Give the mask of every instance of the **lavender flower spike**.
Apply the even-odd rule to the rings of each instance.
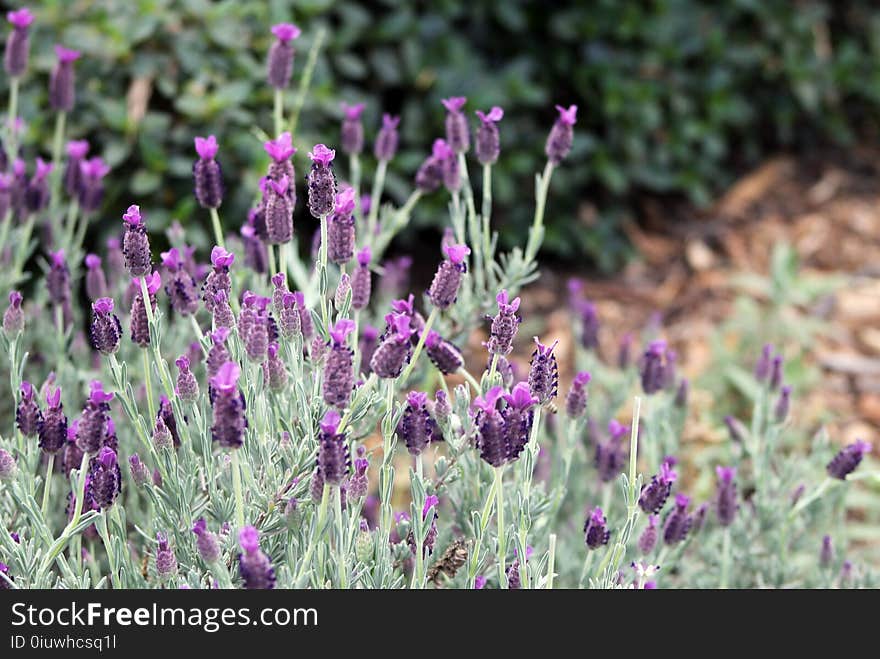
[[[72,197],[76,197],[80,194],[82,186],[82,173],[80,166],[84,162],[90,148],[90,143],[86,140],[72,140],[67,143],[65,150],[68,158],[63,177],[65,191]]]
[[[443,99],[442,103],[447,110],[447,114],[445,123],[446,131],[446,139],[451,149],[456,153],[466,153],[469,147],[469,130],[467,120],[465,116],[461,111],[466,102],[466,97],[452,97],[447,99]]]
[[[478,161],[484,165],[490,165],[496,162],[500,153],[500,139],[498,123],[503,117],[504,113],[502,107],[494,106],[487,114],[477,110],[476,114],[481,122],[476,135],[475,144],[475,151]]]
[[[496,297],[498,305],[498,313],[492,320],[490,332],[490,338],[486,345],[489,352],[493,354],[506,355],[512,351],[514,339],[522,318],[516,314],[520,304],[520,297],[515,298],[511,301],[506,290],[501,290]]]
[[[176,557],[173,550],[169,545],[167,535],[160,532],[157,536],[156,568],[157,574],[162,581],[166,581],[172,578],[177,571],[178,566]]]
[[[461,353],[455,345],[444,339],[436,331],[432,330],[428,334],[425,341],[426,353],[431,361],[441,373],[448,375],[456,372],[464,365],[464,360]]]
[[[182,355],[174,361],[179,371],[176,382],[175,393],[179,396],[181,400],[188,402],[193,402],[198,399],[199,391],[199,387],[198,382],[190,369],[190,360],[186,355]]]
[[[363,149],[364,137],[363,125],[361,121],[361,116],[365,108],[363,102],[351,106],[344,102],[341,105],[344,117],[341,129],[341,137],[340,141],[343,152],[352,155],[360,154]]]
[[[79,167],[81,181],[78,194],[78,201],[84,213],[93,213],[99,210],[103,201],[104,189],[104,179],[110,171],[109,165],[100,157],[96,157],[80,162]]]
[[[351,286],[352,296],[351,307],[356,310],[361,310],[367,307],[370,301],[372,285],[371,274],[369,267],[372,256],[369,246],[367,246],[357,252],[356,258],[358,266],[354,271],[352,275]]]
[[[214,135],[210,135],[206,138],[197,136],[194,141],[198,158],[193,165],[194,192],[197,200],[202,207],[216,209],[221,205],[224,191],[221,168],[215,157],[218,150],[218,144]]]
[[[433,144],[432,153],[422,163],[416,173],[415,182],[417,188],[423,193],[428,193],[436,191],[444,182],[443,162],[450,150],[444,139],[436,139]]]
[[[21,305],[22,305],[23,297],[19,291],[14,290],[9,293],[9,305],[3,315],[3,331],[10,338],[18,334],[24,330],[24,316]]]
[[[559,341],[555,341],[549,346],[545,346],[539,341],[538,337],[534,337],[536,348],[532,355],[529,376],[529,385],[532,395],[536,397],[541,404],[549,402],[557,394],[558,376],[558,367],[556,358],[553,352]]]
[[[331,164],[335,157],[335,150],[330,149],[323,144],[316,144],[308,155],[312,162],[312,166],[308,175],[308,200],[310,212],[314,217],[319,219],[330,214],[333,209],[336,199],[337,182]]]
[[[125,266],[131,277],[143,277],[151,272],[152,267],[149,241],[139,206],[135,205],[130,205],[123,217],[125,231],[123,238],[123,251]]]
[[[591,376],[589,372],[583,371],[576,374],[574,378],[570,389],[566,397],[566,413],[569,418],[575,419],[583,416],[586,410],[587,404],[587,385],[591,380]]]
[[[107,355],[116,353],[120,346],[122,331],[121,324],[118,317],[113,313],[114,303],[111,298],[101,297],[92,304],[93,316],[90,328],[90,334],[92,346],[101,353]]]
[[[73,64],[80,56],[80,52],[66,48],[60,45],[55,45],[55,51],[57,58],[57,63],[50,76],[49,87],[49,102],[52,109],[58,112],[69,112],[73,109],[75,101],[75,80],[73,68]]]
[[[196,536],[196,547],[199,555],[206,564],[211,565],[217,562],[221,559],[221,551],[218,540],[217,535],[212,532],[208,531],[206,522],[203,518],[199,518],[192,527],[192,531]]]
[[[734,481],[736,474],[736,467],[730,467],[716,466],[716,472],[718,483],[715,504],[719,524],[724,527],[730,526],[734,521],[738,508],[736,486]]]
[[[334,211],[328,218],[327,227],[327,242],[328,258],[331,262],[342,265],[348,262],[354,256],[355,242],[355,219],[353,215],[355,208],[355,189],[347,188],[337,196]]]
[[[343,410],[349,403],[354,386],[354,354],[347,344],[347,337],[355,329],[355,323],[348,319],[340,319],[329,332],[331,339],[329,345],[329,351],[325,362],[322,389],[324,401],[329,405]]]
[[[475,411],[475,424],[478,431],[477,444],[481,458],[493,467],[500,467],[508,461],[508,450],[504,419],[498,409],[497,404],[503,393],[502,387],[497,386],[492,388],[484,395],[476,398],[473,403]]]
[[[284,89],[289,83],[293,69],[293,60],[295,51],[290,42],[300,35],[301,31],[297,26],[289,23],[283,23],[272,26],[271,32],[277,39],[270,48],[267,63],[267,78],[269,85],[277,89]]]
[[[871,445],[867,442],[863,440],[857,440],[841,450],[827,465],[826,470],[829,476],[836,479],[843,480],[859,466],[865,454],[871,452]]]
[[[316,469],[324,483],[339,485],[349,473],[350,467],[350,455],[346,439],[344,434],[337,432],[340,421],[340,416],[335,410],[329,410],[324,416],[320,424],[320,431],[318,450],[316,461]]]
[[[660,512],[671,492],[671,486],[677,479],[677,473],[672,469],[672,465],[665,460],[661,465],[658,475],[653,475],[651,481],[642,490],[638,503],[643,512],[656,514]]]
[[[638,541],[638,546],[643,555],[650,554],[656,545],[658,537],[658,530],[659,516],[651,514],[648,518],[648,525],[641,534]]]
[[[396,428],[396,434],[403,441],[411,455],[418,455],[424,451],[430,442],[438,440],[439,432],[436,422],[431,416],[427,406],[427,393],[413,391],[408,394],[402,416]]]
[[[607,529],[605,517],[601,508],[597,507],[592,510],[586,521],[584,526],[585,544],[589,550],[594,550],[608,543],[610,536],[610,531]]]
[[[440,309],[446,309],[455,302],[463,274],[468,270],[464,259],[472,251],[467,246],[463,245],[444,245],[444,251],[447,257],[439,266],[428,292],[428,296],[432,303]]]
[[[261,550],[259,544],[259,532],[252,526],[246,526],[239,533],[239,542],[243,552],[238,556],[239,566],[239,571],[243,580],[245,589],[254,589],[258,590],[274,588],[276,579],[274,570],[269,559]]]
[[[391,379],[399,376],[410,357],[412,348],[410,340],[415,331],[410,326],[410,318],[403,314],[390,314],[385,318],[391,330],[385,338],[376,349],[370,361],[370,366],[373,372],[380,378]]]
[[[570,151],[573,141],[573,127],[576,122],[577,109],[577,105],[572,105],[567,108],[557,105],[556,108],[559,113],[559,116],[553,126],[548,137],[545,148],[545,152],[550,162],[554,165],[560,164]]]
[[[15,459],[10,453],[3,449],[0,449],[0,482],[11,481],[15,476],[17,472],[17,467]]]
[[[374,147],[374,154],[377,160],[381,162],[388,162],[392,160],[396,154],[399,142],[398,127],[400,120],[400,116],[393,116],[387,113],[382,116],[382,127],[377,135]],[[378,204],[378,199],[373,201]]]
[[[675,508],[667,517],[664,525],[663,536],[664,542],[668,545],[674,545],[680,543],[685,539],[693,524],[693,517],[687,510],[690,503],[690,497],[684,494],[677,494],[675,502]]]
[[[92,459],[86,485],[85,500],[100,509],[108,509],[114,504],[121,491],[121,472],[118,464],[116,451],[106,446],[100,449],[100,453],[97,457]]]
[[[17,10],[8,12],[6,16],[8,21],[13,28],[7,40],[4,56],[4,68],[10,78],[20,77],[27,69],[29,50],[29,28],[35,17],[27,7]]]
[[[63,412],[63,406],[61,402],[61,389],[57,388],[52,392],[46,394],[47,409],[39,426],[38,432],[39,436],[39,446],[44,453],[51,454],[58,453],[65,445],[67,438],[68,419]]]
[[[26,437],[34,437],[38,435],[43,422],[43,415],[36,401],[35,390],[29,381],[22,381],[20,388],[20,399],[16,411],[16,425],[21,433]]]
[[[231,449],[239,448],[243,443],[247,421],[245,417],[245,401],[244,396],[238,387],[238,382],[241,372],[237,364],[227,361],[210,381],[212,389],[215,393],[213,401],[213,423],[211,427],[212,439],[224,448]]]
[[[655,340],[650,343],[641,360],[641,380],[642,388],[646,395],[650,395],[662,390],[666,381],[666,365],[665,360],[667,352],[667,345],[665,341],[661,340]]]

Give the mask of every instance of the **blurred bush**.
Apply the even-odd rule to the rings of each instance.
[[[27,142],[49,152],[53,118],[45,113],[45,83],[53,58],[50,44],[58,41],[85,52],[77,67],[81,91],[71,122],[73,136],[89,138],[115,169],[105,210],[115,230],[123,208],[134,199],[151,212],[151,224],[178,219],[187,226],[206,226],[206,215],[195,206],[189,187],[194,135],[217,133],[230,196],[222,211],[226,225],[239,224],[253,198],[263,154],[253,127],[271,128],[271,94],[263,79],[270,24],[291,19],[303,28],[296,67],[299,72],[319,26],[327,27],[329,38],[318,65],[297,138],[299,145],[338,139],[339,101],[366,101],[365,125],[372,136],[384,110],[403,114],[402,151],[389,182],[390,194],[404,198],[414,171],[435,136],[442,134],[442,97],[460,94],[469,97],[468,111],[500,103],[508,111],[502,124],[503,153],[496,180],[497,220],[505,241],[521,241],[530,218],[532,174],[542,166],[544,137],[555,116],[554,103],[580,105],[574,153],[553,180],[546,249],[561,259],[592,255],[601,268],[614,268],[627,251],[617,227],[645,195],[672,195],[703,205],[746,166],[779,147],[809,148],[828,141],[845,142],[857,135],[875,135],[880,107],[880,7],[868,0],[732,0],[716,3],[695,0],[530,2],[525,0],[439,0],[431,3],[225,0],[46,0],[35,7],[31,71],[25,82],[21,113],[28,122]],[[440,200],[419,207],[418,222],[437,223],[443,210]],[[305,216],[298,218],[299,228],[313,226]]]

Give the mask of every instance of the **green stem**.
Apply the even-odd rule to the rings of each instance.
[[[329,505],[331,487],[325,483],[323,487],[322,496],[317,513],[316,527],[310,537],[306,552],[301,562],[297,578],[297,586],[304,575],[310,564],[319,537],[321,536]]]
[[[19,90],[20,81],[19,77],[14,77],[10,79],[9,97],[9,103],[7,117],[7,128],[9,135],[7,146],[7,160],[9,164],[14,163],[17,154],[17,132],[15,126],[15,122],[17,118]]]
[[[729,578],[731,559],[731,531],[729,526],[724,528],[721,562],[721,571],[719,589],[727,589],[729,586]]]
[[[554,166],[552,162],[548,161],[542,174],[536,184],[536,205],[534,217],[525,252],[525,260],[529,262],[533,261],[536,255],[542,241],[544,232],[543,221],[550,180],[553,172]]]
[[[148,352],[146,349],[141,349],[142,357],[147,401],[149,417],[149,423],[152,423],[156,417],[156,408],[152,388],[150,372],[150,362]],[[147,304],[148,306],[150,304],[148,299]]]
[[[486,265],[486,283],[489,287],[489,280],[492,276],[492,272],[488,265],[492,262],[491,229],[492,187],[492,164],[483,164],[483,171],[482,205],[481,214],[483,248],[482,246],[483,255]]]
[[[79,470],[78,483],[74,507],[74,513],[61,535],[52,545],[49,549],[38,573],[38,578],[48,570],[54,560],[63,550],[72,534],[73,530],[78,524],[81,518],[82,514],[85,487],[86,483],[86,470],[89,459],[89,454],[84,452]]]
[[[378,213],[386,175],[388,162],[384,160],[379,160],[373,181],[370,200],[370,208],[368,216],[367,229],[367,235],[364,239],[365,244],[372,244],[375,235],[378,218]]]
[[[97,526],[102,539],[104,543],[107,556],[111,571],[111,582],[115,590],[121,588],[118,574],[118,566],[115,553],[112,547],[112,543],[109,531],[109,524],[106,510],[102,510],[99,517]]]
[[[52,161],[53,167],[50,177],[50,199],[51,215],[50,220],[53,226],[53,241],[57,241],[60,237],[57,215],[55,211],[58,207],[60,202],[61,162],[61,157],[65,132],[66,116],[66,112],[59,112],[56,116],[56,120],[52,146]]]
[[[590,569],[595,552],[588,548],[587,553],[585,557],[579,581],[579,588],[584,588],[586,580],[589,575]]]
[[[480,519],[480,528],[476,538],[474,550],[470,558],[470,562],[468,574],[468,581],[474,589],[476,574],[479,564],[480,551],[484,534],[489,522],[492,511],[492,507],[495,502],[496,498],[495,494],[498,483],[494,478],[487,494],[485,503],[481,512]]]
[[[310,49],[300,82],[297,97],[295,101],[293,112],[289,124],[289,132],[295,136],[299,118],[311,81],[314,71],[319,53],[326,35],[326,30],[322,27],[317,32],[311,49]]]
[[[431,329],[439,314],[439,307],[434,307],[425,323],[423,331],[422,331],[409,363],[400,377],[401,384],[404,385],[415,366],[417,359],[424,346],[427,337]]]
[[[211,208],[209,209],[216,245],[217,245],[225,249],[225,245],[222,228],[218,212],[216,208]]]
[[[551,533],[549,536],[549,548],[548,555],[549,553],[547,572],[546,584],[545,588],[552,591],[555,574],[554,572],[555,568],[555,559],[556,543],[557,537],[555,533]]]
[[[346,556],[346,549],[344,541],[345,537],[345,528],[342,515],[342,492],[340,487],[334,487],[336,492],[335,496],[331,495],[334,501],[338,537],[336,542],[337,556],[337,565],[339,585],[340,590],[348,588],[348,568]]]
[[[235,504],[235,511],[237,528],[240,529],[244,528],[245,522],[243,497],[241,473],[239,454],[239,450],[232,450],[232,461],[231,465],[232,471],[233,485]]]
[[[328,260],[328,227],[327,216],[323,215],[320,219],[320,229],[321,241],[319,253],[318,286],[320,300],[323,326],[327,332],[330,328],[329,307],[327,298],[328,282],[327,266]]]
[[[274,129],[274,137],[277,138],[283,131],[283,92],[280,88],[275,88],[274,93],[274,105],[273,109]]]
[[[495,480],[496,514],[498,543],[497,548],[497,557],[499,576],[499,586],[503,589],[507,587],[506,572],[506,531],[504,519],[503,480],[503,475],[504,465],[495,468]]]
[[[270,244],[266,245],[268,257],[268,266],[269,270],[268,275],[271,278],[272,275],[278,272],[276,265],[276,260],[274,252],[274,246]]]
[[[44,488],[41,508],[41,512],[44,518],[46,517],[48,509],[48,504],[50,496],[52,478],[54,467],[55,457],[55,453],[49,453]]]

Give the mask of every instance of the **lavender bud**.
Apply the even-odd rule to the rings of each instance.
[[[354,353],[347,345],[347,335],[355,329],[355,323],[348,319],[340,319],[329,332],[330,336],[329,351],[324,369],[322,391],[325,403],[339,409],[344,409],[349,403],[354,386]]]
[[[125,266],[131,277],[142,277],[150,274],[152,267],[149,241],[138,205],[130,205],[123,217],[125,230],[123,238],[123,253]]]
[[[10,78],[20,77],[27,69],[29,50],[29,27],[35,18],[28,8],[23,8],[18,10],[7,12],[7,19],[13,29],[7,40],[4,56],[4,68]]]
[[[209,378],[215,377],[223,365],[230,360],[229,352],[226,347],[225,342],[229,334],[229,328],[221,327],[208,335],[213,344],[208,352],[206,363],[206,369]]]
[[[236,326],[235,317],[226,295],[225,291],[219,291],[214,297],[212,317],[212,321],[215,327],[224,327],[233,330]]]
[[[446,146],[441,157],[440,164],[444,185],[449,192],[454,193],[458,192],[461,188],[461,180],[459,162],[451,148]]]
[[[724,527],[730,526],[734,521],[738,508],[736,486],[734,479],[736,475],[736,468],[717,466],[716,471],[718,479],[718,486],[716,492],[716,512],[719,524]]]
[[[296,308],[298,312],[300,321],[300,330],[303,336],[307,340],[311,340],[315,335],[315,331],[311,311],[306,307],[304,294],[300,292],[295,292],[294,295],[295,296]]]
[[[319,468],[316,468],[313,473],[310,482],[309,492],[312,499],[315,504],[319,504],[322,500],[325,482],[322,473]]]
[[[111,393],[103,391],[102,383],[96,380],[91,383],[91,391],[78,423],[76,438],[77,444],[83,452],[91,454],[97,453],[101,448],[107,445],[109,417],[109,402],[115,396]]]
[[[231,291],[231,278],[229,274],[229,269],[235,258],[234,254],[228,252],[220,246],[214,246],[211,252],[212,269],[209,273],[203,286],[202,297],[206,308],[209,312],[213,312],[218,293],[224,293],[226,301],[230,299]]]
[[[297,296],[292,293],[283,293],[281,301],[281,308],[277,311],[279,320],[279,327],[282,337],[289,340],[301,334],[300,319],[300,313],[298,310],[296,302]]]
[[[266,229],[266,241],[270,244],[281,244],[291,241],[293,234],[293,215],[295,203],[295,189],[290,178],[286,174],[277,180],[269,178],[263,180],[261,187],[263,193],[262,208]]]
[[[572,104],[568,109],[558,105],[555,107],[560,114],[553,126],[549,134],[545,148],[545,152],[550,162],[554,165],[560,164],[570,151],[573,140],[573,126],[576,122],[577,106]]]
[[[775,419],[777,423],[784,423],[788,417],[790,409],[791,386],[783,386],[774,410]]]
[[[35,391],[32,385],[26,381],[22,381],[20,387],[21,397],[18,405],[16,409],[16,425],[24,437],[34,437],[38,435],[41,426],[43,422],[43,416],[35,399]]]
[[[111,298],[103,297],[92,303],[93,315],[90,330],[91,345],[99,352],[106,355],[115,354],[120,346],[122,331],[121,324],[118,317],[113,313],[114,303]]]
[[[173,443],[171,434],[161,416],[159,416],[156,421],[152,435],[152,441],[157,451],[160,451],[173,448]]]
[[[196,284],[192,276],[186,271],[178,249],[173,247],[170,251],[161,253],[162,263],[167,273],[167,281],[165,285],[165,291],[174,310],[183,317],[197,313],[199,306],[199,296]]]
[[[520,298],[518,297],[510,301],[506,290],[502,290],[496,297],[499,309],[498,313],[492,320],[490,332],[490,338],[486,345],[489,352],[493,354],[506,355],[512,351],[514,338],[522,319],[516,313],[520,305]]]
[[[301,508],[296,497],[290,497],[287,501],[285,505],[284,515],[288,528],[293,529],[300,527],[302,520]]]
[[[271,300],[251,293],[245,293],[240,316],[238,322],[238,333],[244,344],[246,353],[249,360],[255,363],[261,363],[266,360],[269,340],[269,325],[267,308]]]
[[[355,206],[355,192],[353,188],[346,188],[337,196],[334,211],[328,218],[327,223],[328,240],[327,244],[328,258],[331,262],[341,265],[350,261],[354,254],[355,244],[355,220],[353,213]]]
[[[75,101],[75,77],[73,67],[73,62],[80,58],[80,53],[56,44],[55,51],[58,60],[50,75],[49,88],[49,102],[52,109],[58,112],[69,112],[73,109]]]
[[[166,581],[173,577],[177,572],[178,567],[176,557],[173,550],[170,548],[166,535],[158,532],[157,537],[158,547],[156,555],[156,568],[157,574],[162,581]]]
[[[294,50],[291,41],[299,36],[301,32],[297,26],[287,23],[282,23],[272,27],[272,33],[277,39],[272,45],[269,51],[267,63],[267,78],[269,85],[277,89],[284,89],[289,83],[293,69]]]
[[[771,372],[769,382],[769,390],[774,391],[778,390],[782,382],[783,376],[783,359],[781,355],[778,355],[773,358],[771,366]]]
[[[343,307],[351,292],[351,279],[349,274],[342,272],[334,296],[334,306],[337,311],[340,311]]]
[[[140,458],[138,454],[133,454],[129,459],[130,473],[133,481],[137,487],[142,487],[152,480],[149,471]]]
[[[521,578],[520,569],[521,567],[519,559],[515,559],[513,563],[505,569],[505,574],[507,581],[507,586],[509,590],[516,590],[521,589]]]
[[[437,441],[438,430],[436,423],[429,413],[427,406],[427,394],[413,391],[407,395],[407,401],[402,415],[395,431],[399,439],[404,442],[411,455],[419,455],[433,441]]]
[[[308,202],[310,211],[314,218],[319,219],[328,215],[332,212],[336,198],[337,182],[331,163],[335,157],[335,150],[329,148],[322,144],[317,144],[308,155],[313,163],[308,176]]]
[[[834,550],[831,536],[828,535],[823,536],[820,554],[820,563],[821,567],[826,568],[830,567],[834,559]]]
[[[355,543],[355,553],[358,560],[364,563],[371,561],[374,555],[374,542],[368,526],[365,528],[366,521],[361,519],[361,527]]]
[[[528,383],[520,382],[513,389],[511,393],[502,395],[508,405],[502,410],[507,457],[507,461],[514,461],[518,459],[530,438],[534,417],[533,407],[540,402],[530,393]]]
[[[440,309],[445,309],[452,305],[456,299],[462,276],[468,270],[464,260],[471,250],[465,245],[454,245],[443,247],[447,258],[443,260],[438,268],[428,292],[428,296],[433,304]]]
[[[397,151],[399,139],[398,132],[398,127],[400,120],[400,116],[393,116],[386,113],[382,119],[382,127],[377,136],[374,146],[374,154],[377,160],[387,162],[393,159]],[[379,200],[375,200],[377,204]]]
[[[659,516],[651,514],[648,518],[648,525],[639,537],[638,544],[639,549],[643,555],[647,555],[651,553],[656,545],[658,537],[658,528]]]
[[[276,579],[274,570],[269,559],[261,550],[259,544],[259,532],[252,526],[247,526],[239,532],[239,542],[243,551],[238,557],[240,574],[243,580],[245,589],[274,589]]]
[[[39,424],[38,432],[39,438],[39,445],[43,452],[49,454],[54,454],[58,452],[64,447],[67,437],[68,420],[63,411],[63,406],[61,402],[61,388],[56,388],[53,393],[48,393],[46,398],[48,407]]]
[[[316,462],[316,471],[320,473],[321,477],[326,484],[339,485],[349,473],[351,460],[345,434],[337,432],[340,420],[339,414],[333,410],[329,410],[324,416],[320,424],[321,430],[319,437],[318,452]]]
[[[80,177],[81,181],[77,198],[81,208],[85,214],[93,213],[99,210],[103,201],[104,191],[104,179],[111,169],[102,158],[96,157],[79,162]]]
[[[447,99],[443,99],[442,102],[447,111],[445,123],[447,141],[452,150],[456,153],[466,153],[469,147],[469,129],[467,120],[465,116],[461,111],[466,102],[466,97],[452,97]]]
[[[684,494],[677,494],[675,502],[675,508],[667,517],[664,525],[663,536],[665,544],[670,545],[674,545],[681,542],[685,539],[693,524],[693,517],[687,510],[690,503],[690,498]]]
[[[497,386],[492,388],[485,394],[475,399],[472,406],[476,409],[475,424],[478,432],[477,443],[481,458],[493,467],[499,467],[507,462],[508,456],[507,438],[504,419],[497,408],[497,402],[501,398],[503,389]]]
[[[745,443],[748,432],[744,426],[739,420],[732,416],[729,415],[724,417],[724,422],[727,427],[730,439],[735,442],[741,444]]]
[[[348,499],[353,500],[360,500],[366,496],[368,489],[368,485],[367,470],[370,462],[363,458],[359,458],[354,461],[355,472],[349,479],[347,495]]]
[[[428,193],[436,191],[443,183],[443,162],[449,150],[445,140],[437,139],[434,143],[432,149],[432,154],[425,159],[417,171],[415,179],[416,187],[423,193]]]
[[[16,476],[17,470],[17,466],[14,458],[10,453],[3,449],[0,449],[0,482],[4,482],[11,481]]]
[[[435,391],[434,404],[434,415],[437,421],[441,426],[445,426],[449,422],[452,411],[451,403],[448,396],[445,391],[441,390]]]
[[[203,208],[219,208],[222,202],[224,190],[221,168],[215,157],[219,147],[214,135],[210,135],[206,138],[196,137],[194,141],[198,158],[193,165],[194,192],[197,200]]]
[[[213,423],[211,427],[212,439],[222,447],[228,449],[239,448],[243,443],[247,421],[245,415],[245,401],[244,396],[238,387],[238,380],[240,376],[240,369],[234,362],[225,362],[210,382],[214,393],[213,406]]]
[[[867,442],[863,440],[857,440],[841,450],[827,465],[826,470],[829,476],[836,479],[843,480],[858,467],[862,460],[864,455],[871,451],[871,445]]]
[[[570,389],[566,397],[566,412],[569,418],[575,419],[583,416],[586,410],[588,393],[586,387],[591,379],[590,373],[584,371],[578,373],[574,378]]]
[[[106,296],[107,290],[106,278],[101,267],[101,258],[94,254],[88,254],[85,258],[85,264],[87,268],[86,277],[86,292],[90,300],[96,300]]]
[[[23,300],[23,295],[18,291],[14,290],[9,293],[9,305],[4,313],[3,320],[3,329],[5,334],[11,338],[23,331],[24,327],[24,316],[21,305]]]
[[[368,246],[357,252],[357,258],[358,266],[354,271],[351,283],[352,297],[351,307],[356,310],[361,310],[367,307],[369,303],[371,295],[371,273],[369,269],[369,265],[371,258],[371,251]]]
[[[145,301],[143,300],[141,288],[138,281],[132,281],[133,285],[137,284],[136,288],[137,292],[133,300],[130,315],[130,335],[133,342],[143,348],[149,347],[150,341],[149,318],[147,314]],[[147,290],[151,307],[155,314],[157,307],[155,295],[161,285],[161,278],[158,272],[154,272],[151,276],[147,276]]]
[[[428,335],[425,342],[426,353],[431,361],[441,373],[448,375],[457,372],[463,365],[464,361],[460,351],[451,343],[440,337],[439,333],[432,330]]]
[[[658,474],[653,476],[650,483],[643,487],[638,503],[643,512],[656,514],[660,512],[671,492],[672,484],[677,480],[677,473],[674,471],[669,463],[664,461],[661,466]]]
[[[608,543],[610,536],[610,531],[607,529],[605,516],[600,508],[596,506],[587,518],[584,527],[585,541],[586,545],[589,550],[594,550]]]
[[[207,525],[204,518],[199,518],[195,523],[192,530],[196,537],[196,547],[199,554],[203,561],[209,565],[213,565],[221,560],[221,552],[218,540],[217,535],[212,532],[207,530]]]
[[[412,348],[410,340],[415,331],[410,328],[410,318],[403,314],[389,314],[385,319],[391,329],[376,349],[370,361],[370,368],[380,378],[389,379],[398,377],[411,356]]]
[[[610,439],[604,443],[597,443],[594,463],[596,467],[601,481],[607,483],[615,479],[622,472],[625,460],[622,439],[628,430],[613,418],[609,423]]]
[[[50,252],[51,259],[50,268],[46,276],[46,283],[50,298],[53,303],[57,305],[63,305],[71,300],[70,279],[70,275],[68,267],[65,260],[65,251],[62,249],[55,252]]]
[[[361,103],[350,106],[346,103],[342,103],[341,106],[344,114],[344,118],[341,129],[341,137],[340,142],[344,153],[351,154],[359,154],[363,150],[364,136],[364,132],[361,118],[365,105]]]
[[[756,380],[763,382],[769,379],[771,367],[771,355],[773,351],[773,344],[764,344],[761,354],[756,364],[754,371],[754,375]]]
[[[538,339],[538,337],[534,337],[537,346],[532,355],[528,380],[531,393],[543,405],[556,396],[558,381],[558,367],[556,358],[553,353],[558,341],[548,346],[543,345]]]
[[[121,490],[121,474],[117,460],[117,456],[114,450],[105,446],[100,449],[100,454],[91,460],[90,469],[87,480],[85,494],[85,500],[100,509],[108,509],[113,505]]]
[[[478,110],[476,113],[481,123],[476,134],[475,145],[475,150],[478,161],[484,165],[490,165],[496,162],[500,153],[500,140],[498,123],[503,117],[503,109],[498,106],[493,106],[491,110],[485,114]]]

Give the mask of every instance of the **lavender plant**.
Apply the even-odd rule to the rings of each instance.
[[[110,174],[100,157],[86,159],[88,145],[72,139],[64,151],[65,115],[75,111],[74,51],[61,48],[49,84],[50,106],[58,115],[51,165],[38,159],[30,178],[22,156],[36,156],[35,145],[17,143],[15,93],[27,70],[29,11],[10,12],[5,68],[12,82],[9,114],[2,133],[7,168],[0,176],[1,242],[19,246],[0,273],[0,287],[8,297],[0,343],[8,373],[10,414],[0,428],[0,587],[127,588],[606,588],[873,585],[877,576],[865,566],[848,569],[845,583],[835,572],[848,547],[842,523],[850,481],[877,482],[864,441],[849,445],[832,458],[826,435],[818,434],[809,453],[790,438],[796,401],[784,378],[783,359],[765,350],[754,379],[752,422],[729,420],[738,430],[713,466],[685,453],[681,441],[690,383],[677,374],[675,353],[659,336],[647,336],[642,358],[633,364],[627,337],[614,364],[600,360],[597,310],[575,290],[571,318],[580,328],[573,380],[560,388],[557,342],[536,338],[527,373],[518,374],[521,289],[539,276],[537,262],[553,171],[567,165],[578,108],[560,106],[546,142],[547,167],[535,176],[535,218],[523,246],[501,254],[492,224],[492,171],[504,163],[500,107],[478,112],[473,151],[482,173],[480,210],[468,168],[472,125],[465,97],[446,98],[446,135],[434,140],[403,206],[383,199],[385,176],[398,148],[397,118],[386,114],[374,142],[375,174],[367,207],[361,169],[366,137],[359,105],[345,106],[340,145],[349,163],[337,163],[332,146],[315,144],[300,197],[294,170],[296,124],[322,39],[316,39],[300,78],[300,95],[287,112],[283,95],[293,76],[295,25],[275,25],[266,78],[274,90],[272,137],[257,129],[269,160],[251,215],[234,231],[219,218],[225,186],[245,173],[223,171],[217,159],[223,147],[213,135],[195,138],[194,197],[210,215],[216,246],[206,255],[186,244],[186,233],[155,259],[148,212],[132,202],[103,255],[84,252],[85,227],[101,207],[101,179]],[[448,199],[450,238],[438,246],[436,273],[427,291],[399,290],[401,262],[386,259],[388,248],[430,194]],[[321,223],[315,256],[302,260],[292,212],[299,202]],[[45,232],[37,262],[45,276],[27,268],[36,230]],[[489,336],[482,350],[467,351],[468,340],[482,324]],[[72,291],[82,280],[89,302],[83,309]]]

